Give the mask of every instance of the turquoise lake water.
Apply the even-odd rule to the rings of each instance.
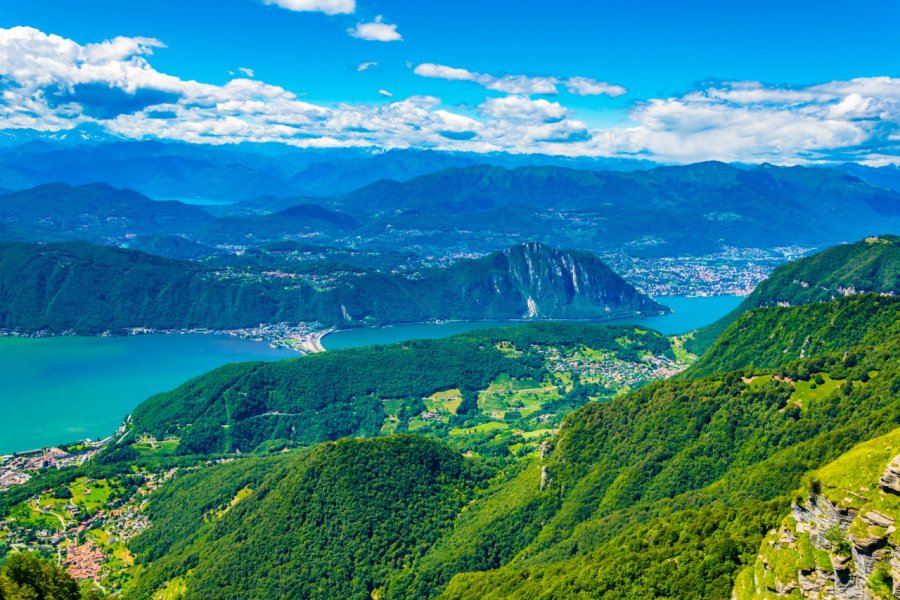
[[[87,438],[99,439],[111,435],[136,405],[153,394],[173,389],[185,381],[226,363],[254,360],[272,360],[298,355],[291,351],[271,348],[267,344],[221,335],[152,335],[112,338],[66,337],[36,339],[0,337],[0,454],[32,449]]]
[[[225,336],[224,335],[153,335],[112,338],[66,337],[36,339],[26,338],[0,338],[0,454],[32,449],[87,438],[99,439],[110,435],[135,406],[153,394],[173,389],[185,381],[226,363],[254,360],[273,360],[295,356],[295,352],[271,348],[267,344]],[[507,325],[511,322],[482,321],[478,322],[409,325],[344,331],[325,336],[323,346],[329,350],[426,338],[439,338],[477,329]],[[685,332],[713,322],[737,306],[741,297],[721,296],[717,297],[667,297],[660,300],[675,311],[672,315],[614,321],[610,323],[644,325],[668,334]]]
[[[376,344],[383,344],[418,339],[436,339],[478,329],[509,325],[516,322],[502,321],[479,321],[477,322],[458,322],[431,324],[418,324],[340,331],[326,336],[321,342],[326,350],[344,349]],[[737,296],[693,297],[668,296],[657,300],[674,310],[672,314],[651,317],[622,319],[604,322],[604,324],[631,324],[647,326],[666,334],[684,333],[711,323],[735,308],[744,298]]]

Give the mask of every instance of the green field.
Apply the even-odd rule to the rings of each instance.
[[[101,480],[93,481],[81,476],[70,485],[72,496],[72,503],[80,508],[89,512],[93,512],[100,508],[102,508],[112,494],[112,490],[109,484],[106,480]]]
[[[458,436],[485,433],[502,430],[509,429],[509,424],[493,421],[486,423],[480,424],[472,427],[460,429],[454,429],[450,431],[450,436]]]
[[[560,396],[556,386],[545,386],[532,379],[512,379],[506,374],[500,374],[490,385],[487,389],[479,393],[478,406],[481,411],[495,418],[502,419],[509,411],[519,411],[523,417],[537,412],[546,402],[560,398]]]
[[[444,412],[455,415],[462,400],[461,390],[453,389],[437,392],[428,397],[423,399],[426,409],[431,412]]]
[[[157,454],[169,455],[174,454],[180,442],[178,439],[168,439],[161,441],[151,440],[135,442],[132,446],[140,455]]]
[[[813,381],[798,381],[794,383],[794,392],[790,398],[797,402],[802,406],[808,404],[808,402],[823,399],[838,389],[844,382],[843,380],[833,380],[826,374],[821,375],[824,381],[822,384],[817,384]]]

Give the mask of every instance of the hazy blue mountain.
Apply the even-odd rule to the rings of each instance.
[[[268,215],[252,215],[219,218],[200,207],[176,201],[156,201],[129,189],[117,189],[105,184],[91,184],[77,187],[56,182],[0,196],[0,224],[6,225],[7,231],[0,230],[0,239],[29,240],[33,241],[82,240],[115,245],[141,245],[140,236],[159,235],[176,236],[186,241],[207,245],[226,244],[254,245],[295,236],[333,238],[357,227],[357,222],[353,218],[330,209],[308,203]]]
[[[894,190],[900,192],[900,165],[887,165],[880,167],[873,167],[852,163],[846,163],[836,167],[840,170],[851,175],[855,176],[869,184]]]
[[[394,236],[400,231],[440,236],[457,230],[480,231],[514,230],[523,236],[558,244],[595,248],[627,247],[632,250],[663,253],[704,252],[724,245],[764,247],[783,245],[821,245],[855,239],[874,233],[896,230],[900,221],[900,193],[869,185],[856,178],[834,170],[762,166],[748,171],[720,163],[710,162],[678,167],[664,167],[638,172],[599,172],[547,167],[524,167],[512,170],[487,165],[443,171],[404,182],[382,181],[336,198],[333,205],[375,217],[363,229],[364,236],[375,238],[388,231]],[[516,227],[507,227],[504,213],[516,219]]]
[[[123,247],[163,257],[184,260],[198,260],[216,255],[219,251],[214,247],[194,242],[181,236],[168,234],[149,234],[138,236],[130,240],[127,244],[123,244]]]
[[[201,208],[177,202],[164,202],[154,201],[134,191],[116,189],[106,184],[94,184],[75,186],[59,183],[52,183],[0,196],[0,222],[32,239],[54,240],[81,239],[103,242],[133,234],[172,234],[193,235],[215,219]]]
[[[515,169],[486,165],[449,169],[403,181],[382,180],[342,195],[322,199],[298,194],[252,194],[253,199],[232,206],[203,208],[170,202],[154,205],[148,197],[103,185],[46,185],[0,196],[0,221],[15,232],[0,233],[8,239],[85,239],[97,242],[121,244],[133,235],[174,234],[201,244],[254,246],[281,239],[300,239],[326,245],[348,243],[387,251],[404,250],[488,252],[533,239],[554,246],[660,255],[705,254],[724,247],[823,246],[881,233],[900,231],[900,193],[870,184],[837,170],[762,166],[748,170],[712,162],[631,172],[589,171],[549,166],[520,167]],[[120,145],[119,156],[132,157],[134,164],[143,164],[146,152],[170,152],[170,145],[148,143]],[[197,155],[225,159],[246,156],[258,167],[273,157],[201,148],[189,150]],[[287,165],[298,161],[296,153],[276,156],[271,176],[281,178]],[[201,176],[202,188],[233,187],[228,179],[208,184]],[[242,176],[256,191],[265,188]],[[408,160],[429,154],[398,155]]]
[[[50,135],[39,132],[13,132],[0,129],[0,187],[22,189],[50,182],[62,182],[77,185],[101,181],[117,187],[127,187],[157,199],[200,199],[236,202],[263,195],[290,197],[295,195],[322,196],[341,194],[382,179],[405,180],[450,168],[486,163],[507,166],[536,165],[564,165],[576,168],[646,168],[652,162],[617,159],[573,159],[540,155],[452,153],[423,150],[377,151],[373,149],[298,149],[276,144],[245,144],[217,146],[171,142],[118,140],[100,132],[81,128],[76,131]]]

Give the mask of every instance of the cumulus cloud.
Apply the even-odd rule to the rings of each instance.
[[[348,33],[352,36],[363,40],[385,42],[402,41],[402,37],[397,30],[397,25],[383,22],[383,17],[378,15],[373,22],[363,23],[359,23],[354,27],[348,29]]]
[[[635,156],[669,162],[688,162],[711,159],[747,162],[797,163],[854,160],[873,165],[900,164],[900,79],[877,77],[842,80],[797,87],[772,86],[757,82],[714,82],[674,97],[650,99],[632,105],[623,124],[605,128],[591,127],[561,101],[530,97],[547,88],[544,79],[553,79],[553,86],[577,87],[580,93],[618,93],[593,80],[495,76],[425,62],[414,69],[420,76],[473,82],[506,95],[487,98],[476,106],[445,106],[438,97],[423,95],[394,99],[386,89],[377,92],[386,99],[371,103],[318,104],[300,99],[293,91],[242,75],[220,86],[181,78],[155,70],[150,60],[165,45],[153,38],[120,38],[84,45],[28,27],[0,29],[0,129],[66,130],[85,125],[131,139],[161,139],[200,143],[278,142],[301,147],[334,147],[425,148],[482,152],[536,152],[574,156]]]
[[[292,11],[303,12],[321,12],[329,15],[344,14],[350,14],[355,12],[355,0],[262,0],[265,4],[278,6]]]
[[[362,72],[370,69],[378,65],[379,63],[375,61],[369,61],[360,63],[357,67],[357,72]]]
[[[564,84],[570,93],[581,96],[607,95],[613,97],[624,95],[628,92],[624,87],[607,83],[607,82],[595,80],[583,77],[573,77],[565,80]]]
[[[571,93],[584,96],[599,95],[620,96],[628,91],[623,87],[582,77],[575,77],[567,79],[549,76],[504,75],[500,76],[470,71],[466,69],[431,63],[423,63],[414,68],[414,73],[423,77],[444,79],[454,81],[471,81],[491,90],[520,95],[557,95],[561,84]]]
[[[557,102],[550,102],[544,99],[535,100],[522,96],[507,96],[499,98],[488,98],[479,108],[481,113],[495,119],[539,122],[548,123],[559,122],[568,115],[569,111]]]
[[[730,161],[792,163],[832,160],[855,160],[862,147],[892,145],[897,152],[897,144],[891,144],[890,138],[900,127],[900,80],[883,77],[846,80],[793,88],[766,85],[759,82],[728,82],[693,91],[677,98],[655,99],[637,105],[629,115],[636,126],[616,131],[603,132],[602,138],[613,148],[676,162],[712,159]]]

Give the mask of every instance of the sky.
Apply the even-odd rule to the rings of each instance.
[[[501,0],[248,0],[123,2],[119,0],[0,0],[0,130],[64,131],[88,127],[129,139],[161,139],[200,143],[278,142],[298,147],[426,148],[448,150],[645,158],[673,164],[713,159],[733,162],[795,164],[852,160],[875,166],[900,162],[900,1],[860,1],[852,5],[825,0],[645,2]]]

